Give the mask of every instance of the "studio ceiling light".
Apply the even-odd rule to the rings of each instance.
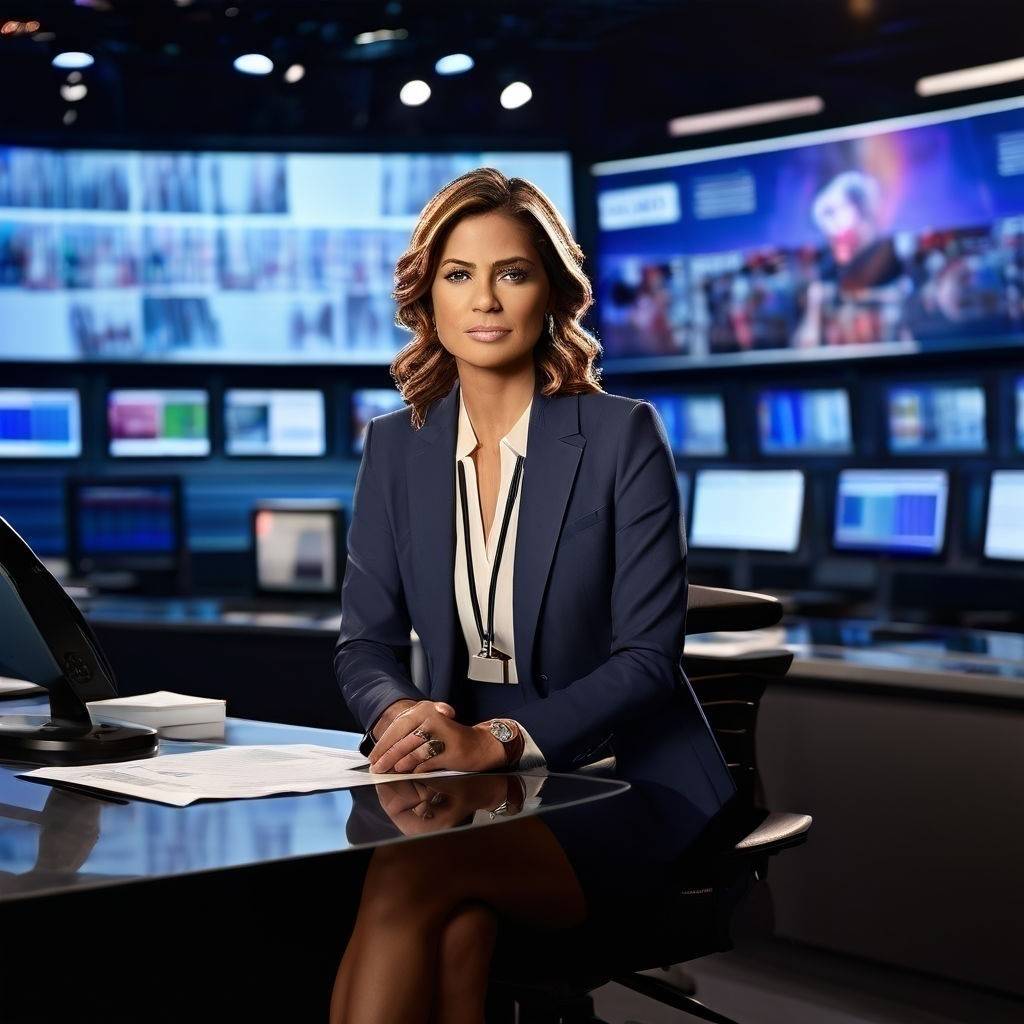
[[[463,73],[473,68],[474,64],[473,60],[469,55],[462,53],[455,53],[444,56],[435,63],[435,70],[438,74],[445,75],[451,75]]]
[[[402,88],[400,92],[400,99],[403,104],[410,106],[418,106],[423,104],[429,99],[431,92],[429,85],[425,81],[419,80],[413,80],[406,83]]]
[[[525,82],[517,81],[505,86],[500,97],[500,104],[506,109],[516,109],[528,103],[532,97],[532,90]]]
[[[1024,79],[1024,58],[1017,58],[923,77],[916,82],[916,92],[921,96],[930,96],[1005,83]]]
[[[681,136],[704,133],[817,114],[824,110],[824,100],[819,96],[807,96],[787,100],[767,102],[758,104],[675,118],[668,122],[668,135]]]
[[[79,51],[66,51],[58,54],[51,60],[54,67],[65,69],[77,69],[89,67],[94,63],[94,58],[90,54]]]
[[[270,58],[262,54],[256,53],[249,53],[238,56],[233,63],[235,69],[242,73],[253,75],[265,75],[270,73],[274,66]]]

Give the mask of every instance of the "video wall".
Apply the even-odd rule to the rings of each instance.
[[[599,224],[597,291],[602,340],[608,360],[677,356],[670,366],[719,361],[826,358],[1024,344],[1024,97],[933,113],[752,143],[597,164],[593,168]]]
[[[99,151],[0,146],[0,361],[139,361],[189,363],[389,363],[410,337],[394,324],[393,271],[425,202],[449,181],[481,165],[535,181],[573,224],[571,165],[565,153],[320,154]]]

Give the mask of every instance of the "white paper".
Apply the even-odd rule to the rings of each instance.
[[[23,778],[59,781],[184,807],[200,799],[243,799],[290,793],[304,793],[345,788],[408,779],[424,780],[433,777],[465,774],[454,770],[417,773],[376,773],[354,770],[368,764],[368,759],[357,751],[306,744],[284,744],[222,747],[216,749],[106,764],[74,767],[46,767],[19,774]]]

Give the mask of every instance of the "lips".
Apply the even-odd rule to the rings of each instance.
[[[469,329],[466,333],[478,340],[485,341],[496,341],[511,332],[511,329],[497,328],[485,328],[481,327]]]

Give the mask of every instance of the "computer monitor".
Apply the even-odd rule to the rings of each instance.
[[[211,453],[208,425],[208,393],[201,389],[121,389],[108,392],[107,413],[110,455],[114,457],[205,457]]]
[[[759,393],[757,400],[757,418],[761,452],[766,455],[820,455],[847,454],[852,451],[852,436],[849,395],[845,388],[766,389]]]
[[[987,558],[1005,560],[1024,561],[1024,488],[1024,470],[998,470],[991,473],[984,545],[984,554]]]
[[[694,501],[688,540],[692,547],[794,553],[799,549],[804,501],[804,473],[797,470],[744,470],[706,469],[697,471],[694,492]]]
[[[894,469],[860,470],[849,469],[840,472],[838,479],[833,540],[836,549],[843,550],[915,555],[938,555],[944,546],[948,495],[948,474],[943,470],[904,470]]]
[[[324,456],[326,449],[324,394],[319,390],[256,390],[228,389],[224,396],[225,451],[228,456],[301,457]]]
[[[81,420],[79,392],[75,389],[24,388],[20,389],[0,388],[0,458],[75,458],[81,454]]]
[[[351,406],[352,442],[352,453],[357,456],[362,453],[367,425],[372,418],[403,407],[406,403],[398,391],[391,388],[368,388],[353,390]]]
[[[889,448],[893,454],[923,455],[928,454],[985,452],[986,448],[986,406],[984,389],[978,384],[903,384],[890,387],[888,393]]]
[[[313,500],[263,501],[254,508],[252,515],[252,545],[257,591],[264,594],[322,596],[335,596],[339,594],[342,573],[341,554],[343,531],[341,506],[338,502]]]
[[[723,456],[727,454],[726,425],[723,395],[712,393],[687,393],[647,392],[637,396],[650,402],[655,406],[665,426],[672,450],[675,454],[683,456]]]
[[[69,531],[69,560],[74,574],[86,577],[102,588],[177,591],[183,586],[186,560],[180,479],[172,477],[101,477],[97,478],[70,478],[67,483],[67,519]]]
[[[0,623],[0,672],[41,685],[49,691],[50,716],[0,715],[0,760],[50,764],[72,764],[141,758],[155,753],[158,743],[156,729],[112,724],[93,725],[86,702],[117,697],[114,672],[89,625],[65,591],[9,523],[0,516]]]

